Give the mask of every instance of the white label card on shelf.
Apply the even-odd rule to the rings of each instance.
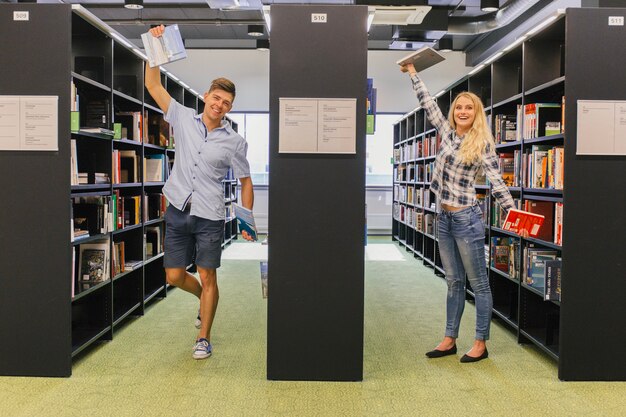
[[[624,26],[624,16],[609,16],[608,21],[608,25],[611,26]]]
[[[356,98],[279,98],[279,153],[315,153],[322,154],[343,153],[356,154]]]
[[[626,155],[626,101],[602,100],[577,100],[577,142],[576,155]]]
[[[58,151],[58,96],[0,96],[0,145],[0,151]]]

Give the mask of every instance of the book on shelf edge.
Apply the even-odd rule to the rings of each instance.
[[[405,56],[396,62],[399,65],[405,65],[411,63],[414,65],[416,71],[419,72],[424,70],[445,60],[445,57],[430,47],[426,46]]]
[[[504,221],[502,228],[505,230],[519,234],[523,230],[527,231],[530,237],[537,237],[544,221],[544,217],[545,216],[525,211],[516,209],[510,209]]]
[[[149,62],[150,67],[158,66],[180,60],[187,57],[182,38],[177,24],[166,26],[162,36],[158,37],[153,36],[150,32],[143,33],[141,37]]]
[[[254,241],[258,240],[258,235],[256,226],[252,211],[246,208],[235,203],[233,203],[234,214],[237,220],[239,227],[240,232],[246,231],[250,235]]]

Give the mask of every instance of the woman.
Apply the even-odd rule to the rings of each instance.
[[[492,304],[492,297],[486,267],[484,251],[484,229],[481,210],[477,204],[474,183],[476,174],[481,166],[491,182],[493,194],[504,210],[514,209],[514,201],[499,172],[498,157],[494,152],[495,144],[487,122],[483,106],[479,98],[474,94],[466,92],[459,93],[453,102],[447,120],[418,76],[412,63],[401,67],[401,72],[409,72],[419,101],[432,125],[438,130],[442,140],[436,159],[430,190],[436,195],[441,207],[437,223],[439,249],[448,287],[446,328],[444,340],[433,350],[425,354],[430,358],[438,358],[457,353],[456,341],[465,303],[465,278],[466,272],[474,293],[476,309],[476,332],[473,347],[461,358],[461,362],[476,362],[488,357],[486,342],[489,338]]]

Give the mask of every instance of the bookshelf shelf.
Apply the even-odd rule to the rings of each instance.
[[[491,238],[516,238],[521,246],[517,254],[520,276],[524,276],[524,251],[532,248],[561,257],[563,301],[544,300],[543,292],[491,267],[489,273],[494,301],[493,314],[507,323],[518,336],[518,342],[533,344],[558,362],[560,380],[626,380],[626,365],[617,366],[610,359],[621,355],[616,346],[626,345],[626,307],[617,294],[626,292],[626,283],[623,279],[623,260],[626,256],[624,244],[607,252],[606,241],[621,241],[626,230],[622,221],[616,223],[615,208],[626,205],[626,194],[606,191],[622,189],[626,162],[611,156],[586,157],[576,154],[577,126],[577,99],[624,100],[626,87],[617,81],[623,78],[617,67],[589,64],[593,62],[617,62],[626,66],[626,61],[614,54],[626,41],[626,33],[606,28],[606,19],[619,9],[568,9],[552,23],[478,72],[458,81],[436,100],[444,112],[457,92],[467,88],[480,96],[492,115],[520,115],[515,128],[518,140],[496,145],[496,153],[511,153],[519,165],[524,154],[527,159],[519,167],[534,164],[535,173],[541,168],[541,177],[522,176],[514,173],[522,187],[509,187],[514,199],[540,207],[551,207],[539,203],[552,203],[552,215],[548,227],[553,228],[553,219],[562,229],[562,245],[546,240],[523,238],[492,225],[487,228],[485,244],[492,248]],[[425,265],[436,265],[438,249],[435,237],[403,224],[412,207],[400,203],[410,190],[426,190],[428,182],[394,181],[392,237],[411,250],[416,244],[423,251]],[[418,108],[405,115],[394,127],[394,149],[403,150],[399,139],[426,137],[423,132],[433,128],[424,118],[423,109]],[[560,114],[535,112],[525,113],[536,103],[556,103],[561,105]],[[493,224],[494,206],[487,186],[475,188],[487,195],[487,224]],[[566,189],[536,188],[537,183],[554,187],[557,159]],[[394,165],[394,180],[403,179],[395,175],[410,170],[412,162],[399,161]],[[609,346],[602,345],[603,335],[616,330],[620,343]],[[596,31],[601,32],[606,45],[600,49],[591,39]],[[551,131],[566,125],[565,133],[544,136],[549,121]],[[429,212],[416,204],[419,222]],[[594,334],[593,348],[579,341],[581,337],[586,340]],[[603,285],[594,285],[588,277],[601,277]],[[428,158],[416,158],[415,165],[427,164]],[[539,152],[554,152],[545,159]],[[589,302],[600,307],[590,312]],[[561,203],[565,216],[557,214]],[[414,120],[413,131],[406,120]],[[589,357],[590,349],[600,354]],[[488,250],[487,261],[494,254]],[[556,127],[557,116],[561,126]]]
[[[132,270],[124,270],[126,271],[116,274],[113,278],[113,280],[114,282],[126,276],[132,272]]]
[[[110,332],[112,328],[111,326],[107,326],[103,328],[96,327],[88,328],[83,328],[78,331],[74,331],[74,340],[72,346],[72,357],[76,356],[81,352]]]
[[[121,234],[135,230],[141,229],[143,225],[140,222],[139,224],[127,225],[126,225],[119,229],[115,230],[111,232],[113,235],[117,235]]]
[[[563,88],[562,84],[564,84],[565,80],[565,79],[564,75],[553,80],[547,82],[543,84],[528,90],[524,93],[527,95],[532,95],[536,93],[540,92],[544,90],[553,88],[557,86],[562,89]]]
[[[514,104],[520,102],[522,98],[522,93],[518,93],[510,97],[503,99],[492,106],[492,113],[496,113],[498,108],[506,106],[511,104],[512,103]]]
[[[159,287],[150,291],[146,291],[146,293],[144,299],[144,303],[146,303],[146,304],[153,299],[157,297],[165,291],[165,287]]]
[[[142,303],[135,303],[137,304],[126,306],[121,306],[114,314],[113,328],[121,324],[123,320],[135,312],[141,307]]]
[[[107,286],[111,283],[111,279],[103,282],[96,284],[92,286],[88,289],[78,292],[72,299],[72,301],[77,301],[86,296],[103,288]],[[80,243],[84,243],[86,242],[82,242]]]
[[[562,246],[555,244],[555,243],[529,237],[528,238],[524,238],[524,240],[543,246],[543,247],[552,248],[560,251],[562,248]]]
[[[144,144],[144,148],[147,149],[149,149],[161,151],[165,150],[166,148],[161,146],[150,144]]]
[[[83,83],[102,90],[105,92],[111,92],[112,90],[111,88],[103,84],[88,78],[82,75],[72,72],[71,75],[74,81],[81,82]]]
[[[543,292],[539,289],[528,285],[524,283],[521,284],[522,288],[523,288],[536,295],[542,298],[543,300]]]
[[[558,361],[559,357],[558,346],[554,345],[547,345],[542,341],[541,337],[537,337],[532,334],[537,333],[535,334],[541,333],[541,329],[531,329],[527,330],[520,330],[521,336],[526,338],[536,346],[542,351],[547,354],[554,360]]]
[[[125,183],[115,184],[113,185],[113,189],[135,188],[143,186],[142,185],[142,183],[136,182],[132,183]]]
[[[536,199],[540,200],[539,196],[534,196],[531,194],[537,194],[547,196],[559,196],[563,194],[563,190],[559,189],[541,188],[524,188],[523,191],[525,195],[525,198],[532,199]],[[526,194],[530,194],[527,197]]]
[[[140,106],[142,105],[142,101],[141,100],[123,93],[119,91],[115,90],[113,90],[114,99],[117,98],[122,99]]]
[[[493,313],[493,314],[503,321],[509,326],[513,328],[517,328],[518,326],[517,322],[514,321],[510,319],[510,312],[502,311],[500,311],[494,304]]]
[[[520,141],[513,141],[509,142],[506,142],[498,144],[497,143],[495,147],[497,150],[513,148],[518,148],[520,147],[522,142]]]
[[[515,283],[518,283],[519,281],[518,279],[514,278],[512,278],[509,274],[498,269],[493,267],[490,267],[490,270],[494,273]]]
[[[71,192],[70,197],[89,196],[110,195],[110,184],[87,184],[85,185],[77,185],[71,186]]]
[[[147,264],[155,261],[163,257],[164,255],[164,253],[161,253],[157,255],[149,258],[150,259],[146,259],[145,264]]]
[[[564,134],[556,134],[558,135],[553,135],[540,137],[532,139],[525,139],[524,141],[524,145],[542,144],[546,144],[554,142],[562,142],[564,138]]]

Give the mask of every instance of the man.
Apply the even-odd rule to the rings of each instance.
[[[240,179],[242,205],[252,210],[254,197],[249,165],[246,158],[247,143],[223,118],[231,110],[236,91],[233,83],[225,78],[214,79],[204,96],[205,106],[202,114],[196,115],[194,110],[185,107],[172,98],[162,85],[158,66],[152,69],[146,64],[145,85],[150,94],[165,114],[165,119],[173,127],[176,144],[176,163],[162,191],[170,203],[165,216],[166,225],[164,263],[167,282],[195,295],[200,299],[199,332],[193,351],[193,359],[204,359],[211,355],[210,333],[219,298],[216,270],[220,265],[225,212],[222,180],[232,166],[235,178]],[[185,270],[190,263],[195,252],[195,260],[201,283]],[[158,37],[163,35],[164,25],[150,29],[153,36]],[[245,239],[253,240],[248,234],[242,234]]]

